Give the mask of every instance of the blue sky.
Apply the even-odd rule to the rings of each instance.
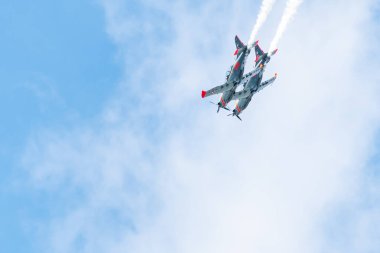
[[[92,118],[99,110],[104,100],[112,91],[120,74],[120,69],[115,56],[115,49],[108,39],[104,29],[104,17],[102,11],[98,5],[92,1],[52,3],[48,1],[37,1],[33,3],[17,4],[8,2],[2,8],[1,23],[2,43],[1,52],[3,56],[1,61],[2,95],[1,103],[2,113],[6,118],[1,130],[2,135],[13,139],[7,144],[14,143],[14,139],[22,140],[31,132],[27,132],[42,122],[58,125],[77,114],[77,118]],[[12,135],[10,129],[20,129]],[[51,99],[52,95],[57,98]]]
[[[1,126],[2,140],[2,152],[5,158],[20,150],[25,141],[26,137],[39,127],[46,126],[47,121],[51,126],[57,126],[91,118],[96,114],[117,83],[117,79],[120,75],[120,67],[117,62],[115,51],[104,30],[104,16],[99,6],[92,1],[52,3],[48,1],[36,1],[36,2],[19,4],[8,2],[3,5],[1,18],[2,48],[1,75],[2,91],[1,108],[4,121]]]
[[[25,230],[24,219],[38,219],[49,214],[47,207],[52,203],[50,197],[40,193],[23,190],[17,190],[11,182],[14,177],[23,177],[23,173],[19,171],[21,165],[19,160],[29,137],[45,128],[54,129],[69,128],[93,119],[115,88],[121,75],[120,59],[117,58],[116,50],[105,31],[104,13],[100,5],[94,1],[65,1],[55,2],[41,0],[30,2],[15,2],[7,1],[2,4],[0,19],[1,46],[0,75],[1,90],[0,109],[2,117],[0,128],[1,139],[0,148],[0,165],[1,199],[3,204],[1,210],[1,227],[0,236],[2,251],[7,252],[32,252],[33,238],[26,236],[29,232]]]
[[[222,82],[225,72],[232,62],[234,49],[233,37],[237,33],[243,41],[247,41],[259,9],[259,1],[151,1],[93,0],[52,2],[45,0],[21,3],[5,2],[0,9],[0,110],[2,117],[0,128],[0,252],[11,252],[248,252],[362,252],[379,252],[380,245],[376,239],[380,231],[379,143],[380,101],[377,50],[379,19],[373,11],[379,4],[372,0],[335,1],[321,5],[320,1],[304,1],[280,42],[278,55],[271,61],[265,79],[279,71],[279,78],[274,85],[259,94],[242,116],[243,124],[215,112],[215,108],[200,99],[200,90]],[[262,49],[268,47],[287,1],[278,1],[259,34]],[[253,60],[249,59],[246,67],[251,69]],[[369,66],[357,63],[372,62]]]

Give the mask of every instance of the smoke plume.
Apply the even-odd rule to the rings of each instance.
[[[252,45],[259,30],[263,24],[266,20],[267,17],[271,10],[273,5],[276,0],[263,0],[262,5],[261,3],[260,11],[257,18],[254,26],[249,39],[248,44],[250,46]]]
[[[289,22],[295,14],[299,5],[302,3],[302,0],[288,0],[286,6],[285,10],[283,14],[275,35],[271,43],[270,47],[270,51],[274,50],[277,46],[279,41],[283,34],[286,29]]]

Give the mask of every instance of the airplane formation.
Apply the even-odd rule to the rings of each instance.
[[[226,77],[226,82],[223,84],[206,91],[202,90],[201,96],[204,98],[213,95],[222,93],[220,100],[216,105],[218,106],[217,112],[219,112],[220,108],[230,111],[230,110],[227,106],[230,101],[234,100],[238,100],[236,106],[228,116],[235,116],[240,120],[242,120],[239,115],[247,108],[252,98],[252,96],[275,81],[277,77],[277,73],[271,78],[263,82],[262,81],[266,66],[272,57],[277,51],[277,49],[269,53],[265,53],[260,47],[257,41],[251,45],[244,45],[236,35],[235,38],[236,50],[234,54],[236,58],[235,62],[227,72]],[[244,71],[246,60],[252,48],[254,48],[256,56],[254,69],[248,73],[244,75]],[[237,93],[236,91],[237,87],[242,85],[243,89]]]

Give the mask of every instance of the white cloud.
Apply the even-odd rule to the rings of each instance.
[[[373,40],[370,12],[373,1],[352,1],[317,2],[305,2],[282,39],[279,54],[274,56],[265,76],[280,72],[276,83],[256,96],[247,110],[242,114],[243,123],[216,113],[216,109],[200,98],[200,90],[223,81],[224,72],[232,62],[233,36],[237,32],[244,40],[248,39],[250,27],[246,25],[248,20],[254,22],[258,7],[250,1],[211,1],[195,7],[185,2],[169,3],[148,1],[143,2],[144,8],[152,8],[170,20],[172,39],[163,41],[147,35],[150,40],[148,53],[135,68],[126,67],[126,77],[131,76],[120,88],[121,92],[104,112],[99,121],[66,133],[42,134],[31,141],[23,162],[31,171],[31,177],[38,186],[65,195],[65,208],[44,224],[50,252],[319,252],[327,242],[321,223],[332,204],[353,197],[350,191],[361,186],[356,181],[373,151],[372,140],[379,124],[378,65],[369,66],[365,64],[371,45],[362,44],[367,39]],[[129,5],[120,1],[103,1],[107,13],[108,31],[121,48],[128,42],[129,22],[143,23],[156,28],[159,20],[137,21],[124,14]],[[378,217],[364,214],[363,225],[354,227],[355,233],[364,234],[371,230],[371,220]],[[273,35],[265,26],[259,35],[268,43]],[[376,243],[363,241],[366,245],[357,249],[378,250]],[[135,96],[136,105],[122,99]],[[145,84],[143,74],[151,74],[151,80]],[[154,49],[164,52],[156,59]]]

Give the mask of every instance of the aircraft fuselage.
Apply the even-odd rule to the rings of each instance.
[[[233,111],[233,115],[239,115],[242,111],[246,109],[250,102],[255,91],[257,91],[262,80],[264,69],[258,73],[258,74],[252,77],[251,78],[245,86],[244,89],[252,91],[250,95],[247,97],[239,99],[238,103],[237,103],[235,108]]]
[[[229,90],[224,92],[218,104],[219,106],[224,107],[231,101],[232,97],[236,90],[236,89],[240,82],[244,72],[244,70],[246,59],[249,54],[249,49],[245,45],[239,52],[237,56],[237,59],[234,65],[232,65],[230,74],[227,81],[228,83],[232,83],[234,84],[233,88]]]

